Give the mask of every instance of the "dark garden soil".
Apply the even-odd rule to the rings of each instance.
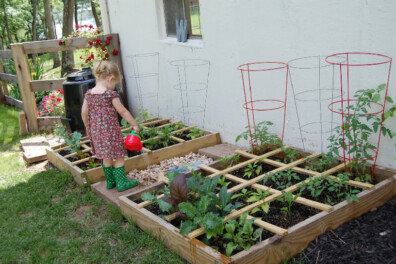
[[[285,189],[291,186],[301,182],[308,178],[309,176],[307,175],[296,173],[290,170],[289,170],[285,172],[289,172],[290,178],[288,178],[287,174],[284,172],[279,172],[275,174],[271,175],[264,180],[263,180],[262,184],[273,189],[279,190],[280,191]]]
[[[154,144],[156,145],[151,146],[147,146],[147,144],[145,143],[143,143],[143,146],[153,151],[156,150],[167,147],[174,145],[179,143],[180,142],[173,141],[169,141],[168,146],[164,146],[164,144],[162,142],[158,141]]]
[[[342,225],[333,231],[329,231],[321,235],[314,241],[310,243],[306,249],[295,258],[295,262],[291,261],[289,263],[319,263],[323,264],[330,263],[335,263],[339,264],[344,263],[367,263],[396,264],[396,196],[383,205],[365,214]]]
[[[127,154],[128,158],[129,158],[140,155],[143,153],[140,151],[133,151],[127,150]]]
[[[306,189],[302,192],[301,197],[302,197],[315,201],[319,202],[324,204],[333,205],[337,204],[347,199],[346,198],[345,196],[337,196],[337,192],[331,192],[326,190],[322,192],[319,196],[315,197],[312,196],[310,191]],[[358,190],[360,193],[362,190],[362,189],[350,187],[351,188],[354,190]],[[341,194],[344,189],[343,187],[342,190],[340,192]]]
[[[281,208],[287,206],[278,201],[274,201],[270,202],[269,211],[267,215],[262,211],[259,211],[253,214],[251,214],[253,217],[260,218],[264,221],[268,222],[275,225],[286,229],[297,224],[318,213],[321,211],[314,208],[297,203],[294,203],[291,208],[291,221],[285,214],[281,212]]]
[[[191,132],[189,131],[183,131],[183,132],[175,134],[175,136],[182,139],[187,141],[192,139],[191,138],[191,137],[187,135]]]
[[[246,176],[244,176],[245,172],[245,171],[247,167],[243,167],[243,168],[238,169],[234,171],[230,172],[230,174],[234,175],[246,180],[252,179],[258,176],[255,172],[252,174],[250,178],[249,178]],[[260,172],[260,176],[261,175],[267,172],[271,171],[275,169],[277,169],[277,167],[273,166],[263,163],[262,164],[262,171]]]

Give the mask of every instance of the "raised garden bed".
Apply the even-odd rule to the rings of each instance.
[[[396,171],[377,167],[374,176],[377,184],[364,183],[340,178],[333,176],[343,171],[345,164],[339,164],[319,173],[315,171],[305,169],[299,166],[312,159],[321,157],[321,153],[308,153],[289,163],[284,163],[277,161],[282,154],[282,149],[277,149],[258,156],[242,151],[236,151],[243,158],[236,162],[230,167],[225,167],[218,163],[210,166],[200,166],[201,173],[214,179],[220,174],[229,183],[228,192],[235,196],[243,192],[255,192],[259,194],[268,191],[266,198],[255,200],[243,200],[241,194],[230,202],[238,201],[243,202],[242,206],[230,212],[224,219],[225,226],[231,218],[240,221],[243,216],[249,219],[255,218],[253,225],[252,233],[263,230],[260,234],[261,240],[256,240],[248,250],[235,250],[227,257],[225,245],[231,241],[225,236],[207,238],[203,227],[198,228],[183,235],[179,232],[183,225],[181,219],[176,218],[177,214],[173,212],[164,215],[154,202],[141,200],[142,194],[148,192],[154,194],[157,200],[161,200],[164,196],[157,192],[165,187],[167,180],[127,195],[119,197],[120,206],[124,216],[133,220],[141,228],[155,235],[169,247],[190,263],[278,263],[300,252],[313,240],[319,235],[327,230],[336,228],[340,225],[382,204],[396,194]],[[278,173],[289,174],[294,173],[301,178],[282,190],[267,188],[265,180]],[[311,192],[316,192],[310,187],[325,184],[328,179],[337,188],[347,188],[341,200],[320,196],[326,192],[317,193],[311,198]],[[269,170],[264,169],[250,178],[239,175],[234,171],[244,169],[255,164],[270,165]],[[291,206],[292,215],[283,214],[285,205],[279,199],[287,200],[288,196],[296,201]],[[269,204],[269,211],[266,213],[261,209],[264,204]],[[319,181],[317,185],[308,183]],[[279,157],[270,159],[271,155]]]
[[[155,126],[157,129],[156,135],[143,141],[143,149],[139,152],[128,152],[128,156],[125,161],[125,166],[126,172],[136,169],[145,169],[149,164],[154,164],[166,159],[187,154],[191,152],[197,152],[198,149],[214,145],[220,143],[220,137],[218,133],[214,133],[203,131],[203,135],[197,138],[187,141],[179,138],[173,135],[179,132],[196,128],[192,126],[166,132],[162,129],[168,125],[176,124],[180,122],[170,122],[170,119],[154,119],[138,124],[144,129]],[[67,170],[71,172],[76,182],[81,185],[96,183],[105,179],[103,170],[100,165],[99,160],[93,155],[90,146],[90,140],[86,137],[81,139],[80,143],[84,157],[79,157],[76,152],[72,152],[70,146],[63,146],[60,148],[47,150],[48,160],[59,169]],[[164,133],[169,133],[167,137],[168,142],[157,144],[152,144],[152,142],[156,142],[160,140]],[[130,131],[130,128],[121,130],[124,132]]]

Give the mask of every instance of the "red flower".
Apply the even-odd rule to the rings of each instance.
[[[63,90],[61,89],[57,90],[59,93],[64,94]]]
[[[63,43],[62,39],[61,41],[60,39],[58,43],[59,45],[60,47]]]
[[[85,63],[88,63],[90,61],[87,59],[86,58]]]
[[[77,24],[75,26],[76,29],[79,29],[80,26]]]
[[[109,56],[108,52],[107,54],[106,52],[105,57],[108,58]]]
[[[106,39],[108,40],[112,40],[113,37],[111,36],[107,36]]]
[[[83,59],[82,55],[80,55],[80,59]]]
[[[93,45],[94,42],[91,40],[89,41],[88,42],[89,45]]]
[[[94,41],[98,44],[101,44],[102,42],[102,41],[98,39]]]
[[[107,60],[107,59],[106,57],[101,60],[105,61]]]
[[[90,23],[89,28],[93,28],[93,25],[91,24]]]
[[[100,30],[97,30],[97,34],[100,34]]]
[[[106,40],[105,44],[106,42],[106,45],[110,45],[110,40]]]
[[[118,50],[117,49],[113,49],[112,55],[116,56],[117,54],[118,56]]]
[[[59,102],[63,100],[61,98],[57,98],[58,103]]]
[[[106,48],[103,46],[101,46],[102,51],[106,51]]]

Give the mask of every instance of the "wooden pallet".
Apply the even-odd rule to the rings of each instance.
[[[173,140],[177,141],[177,144],[164,148],[152,151],[148,149],[143,148],[143,154],[125,159],[125,165],[126,173],[134,169],[144,169],[149,165],[158,163],[161,161],[177,156],[185,155],[191,152],[197,152],[198,149],[218,144],[220,143],[220,137],[219,133],[212,133],[204,130],[204,136],[191,140],[186,141],[177,137],[173,136]],[[47,149],[47,154],[48,160],[58,168],[62,170],[67,170],[71,172],[76,182],[81,185],[91,184],[105,180],[103,169],[99,167],[87,170],[83,170],[77,166],[77,165],[86,161],[90,158],[96,158],[96,156],[92,155],[92,149],[85,144],[90,143],[89,138],[81,138],[81,147],[84,148],[83,152],[90,154],[87,158],[72,162],[67,159],[67,158],[77,154],[76,153],[72,153],[65,156],[59,154],[60,151],[70,148],[69,146],[63,146],[54,150],[55,149]],[[145,126],[164,123],[164,125],[169,124],[169,119],[156,119],[142,124]],[[194,127],[189,127],[171,132],[174,134]],[[123,132],[127,132],[129,129],[123,129]]]
[[[284,229],[258,219],[254,220],[254,225],[272,232],[273,236],[253,246],[247,251],[240,252],[230,257],[225,256],[201,242],[196,238],[205,233],[203,227],[191,232],[186,236],[180,234],[177,227],[168,223],[175,218],[174,214],[168,216],[163,219],[145,209],[151,202],[134,203],[134,200],[139,199],[143,192],[153,192],[164,187],[167,181],[152,186],[144,190],[140,190],[131,194],[119,197],[119,201],[122,213],[128,218],[132,219],[141,228],[159,237],[166,245],[188,261],[193,263],[278,263],[300,252],[316,237],[327,230],[334,229],[340,225],[366,212],[372,208],[382,204],[396,194],[396,171],[377,167],[375,175],[376,179],[381,182],[375,185],[353,181],[349,181],[348,185],[361,188],[365,190],[358,194],[359,202],[341,202],[334,207],[301,197],[297,198],[295,202],[321,210],[321,212],[290,228]],[[218,175],[224,175],[228,180],[238,183],[228,192],[236,192],[246,187],[268,190],[266,186],[258,184],[271,173],[291,169],[299,173],[317,177],[324,174],[330,177],[344,168],[344,163],[322,173],[306,170],[296,166],[302,164],[309,158],[316,157],[321,153],[313,153],[290,164],[286,164],[265,158],[281,153],[281,148],[259,156],[254,155],[243,151],[235,151],[240,155],[246,157],[246,161],[226,169],[220,170],[211,166],[199,166],[201,170],[211,174],[206,177],[214,177]],[[246,180],[235,176],[229,173],[263,158],[262,162],[275,166],[275,169],[250,180]],[[264,200],[246,206],[226,216],[225,221],[237,218],[245,212],[249,212],[254,208],[283,196],[280,190],[270,189],[270,195]],[[285,189],[286,192],[295,191],[299,188],[296,184]],[[159,195],[157,199],[162,199],[164,195]],[[248,218],[253,217],[248,214]]]

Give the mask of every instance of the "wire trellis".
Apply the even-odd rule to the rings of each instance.
[[[205,123],[206,105],[208,89],[208,85],[210,70],[210,63],[208,60],[192,59],[183,59],[179,60],[170,61],[170,65],[176,68],[177,72],[177,83],[172,87],[179,92],[181,107],[176,110],[180,113],[184,123],[190,125],[196,125],[204,129]]]
[[[327,140],[332,134],[333,130],[339,123],[334,117],[333,112],[328,111],[327,106],[329,102],[341,97],[340,90],[335,88],[334,78],[335,70],[334,66],[326,63],[324,56],[310,56],[294,59],[288,62],[290,83],[292,90],[300,136],[303,149],[306,150],[306,141],[311,140],[316,142],[320,142],[320,151],[323,152],[327,147]]]
[[[146,110],[153,116],[158,117],[159,115],[159,55],[158,51],[153,53],[138,54],[127,56],[129,58],[132,65],[133,73],[129,77],[133,80],[132,86],[135,87],[137,100],[139,105],[138,108]]]

